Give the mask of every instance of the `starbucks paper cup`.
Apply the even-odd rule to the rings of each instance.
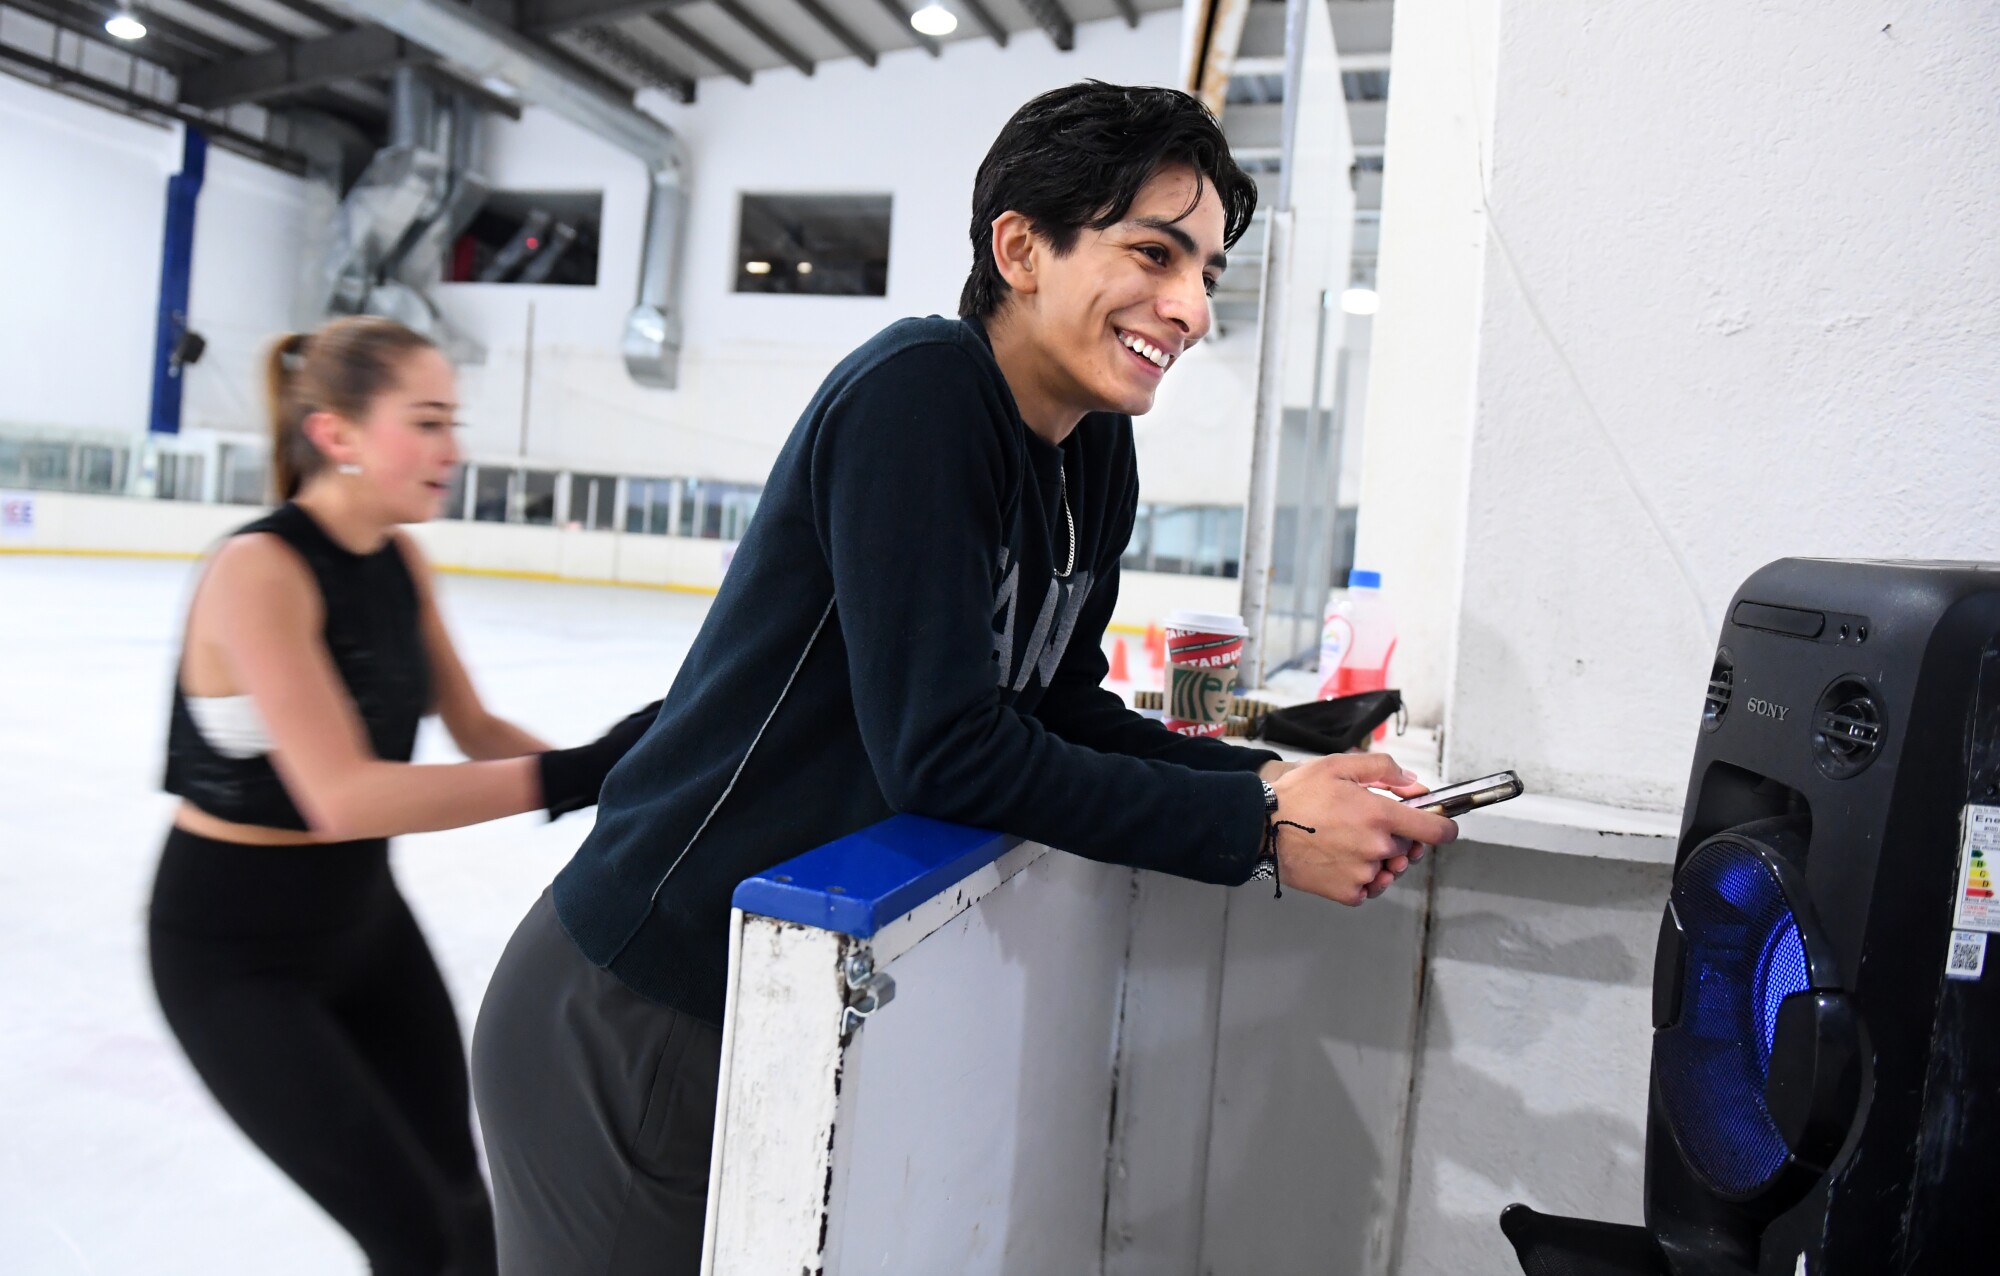
[[[1165,726],[1179,734],[1195,736],[1221,736],[1225,732],[1230,701],[1236,685],[1242,645],[1248,631],[1240,616],[1177,610],[1168,617],[1164,626],[1167,655]]]

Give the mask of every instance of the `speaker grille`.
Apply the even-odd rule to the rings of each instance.
[[[1812,745],[1817,765],[1829,778],[1844,779],[1858,774],[1872,763],[1881,748],[1885,725],[1880,703],[1866,683],[1856,678],[1838,679],[1823,693],[1814,711]]]
[[[1678,873],[1671,897],[1687,942],[1681,1018],[1656,1035],[1654,1062],[1664,1110],[1688,1169],[1714,1192],[1741,1200],[1767,1187],[1784,1167],[1789,1151],[1765,1103],[1764,1092],[1778,1011],[1786,997],[1810,986],[1805,952],[1793,911],[1774,872],[1749,846],[1720,837],[1699,848]]]
[[[1733,694],[1733,659],[1727,649],[1718,651],[1712,670],[1702,716],[1703,731],[1712,731],[1720,725],[1730,705]]]

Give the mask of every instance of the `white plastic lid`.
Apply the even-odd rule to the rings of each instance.
[[[1209,613],[1187,610],[1177,610],[1170,613],[1165,622],[1166,627],[1188,631],[1247,636],[1247,627],[1240,616],[1232,614]]]

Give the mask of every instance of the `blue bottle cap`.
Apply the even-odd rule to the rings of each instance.
[[[1347,584],[1351,588],[1379,589],[1381,585],[1381,574],[1376,571],[1355,569],[1350,571]]]

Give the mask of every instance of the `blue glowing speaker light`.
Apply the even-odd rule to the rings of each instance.
[[[1688,946],[1681,1022],[1661,1032],[1655,1049],[1664,1107],[1689,1166],[1715,1192],[1740,1199],[1766,1187],[1783,1168],[1790,1152],[1766,1104],[1765,1092],[1779,1009],[1786,997],[1810,988],[1810,975],[1798,921],[1775,870],[1748,844],[1719,837],[1693,854],[1678,875],[1671,898]]]

